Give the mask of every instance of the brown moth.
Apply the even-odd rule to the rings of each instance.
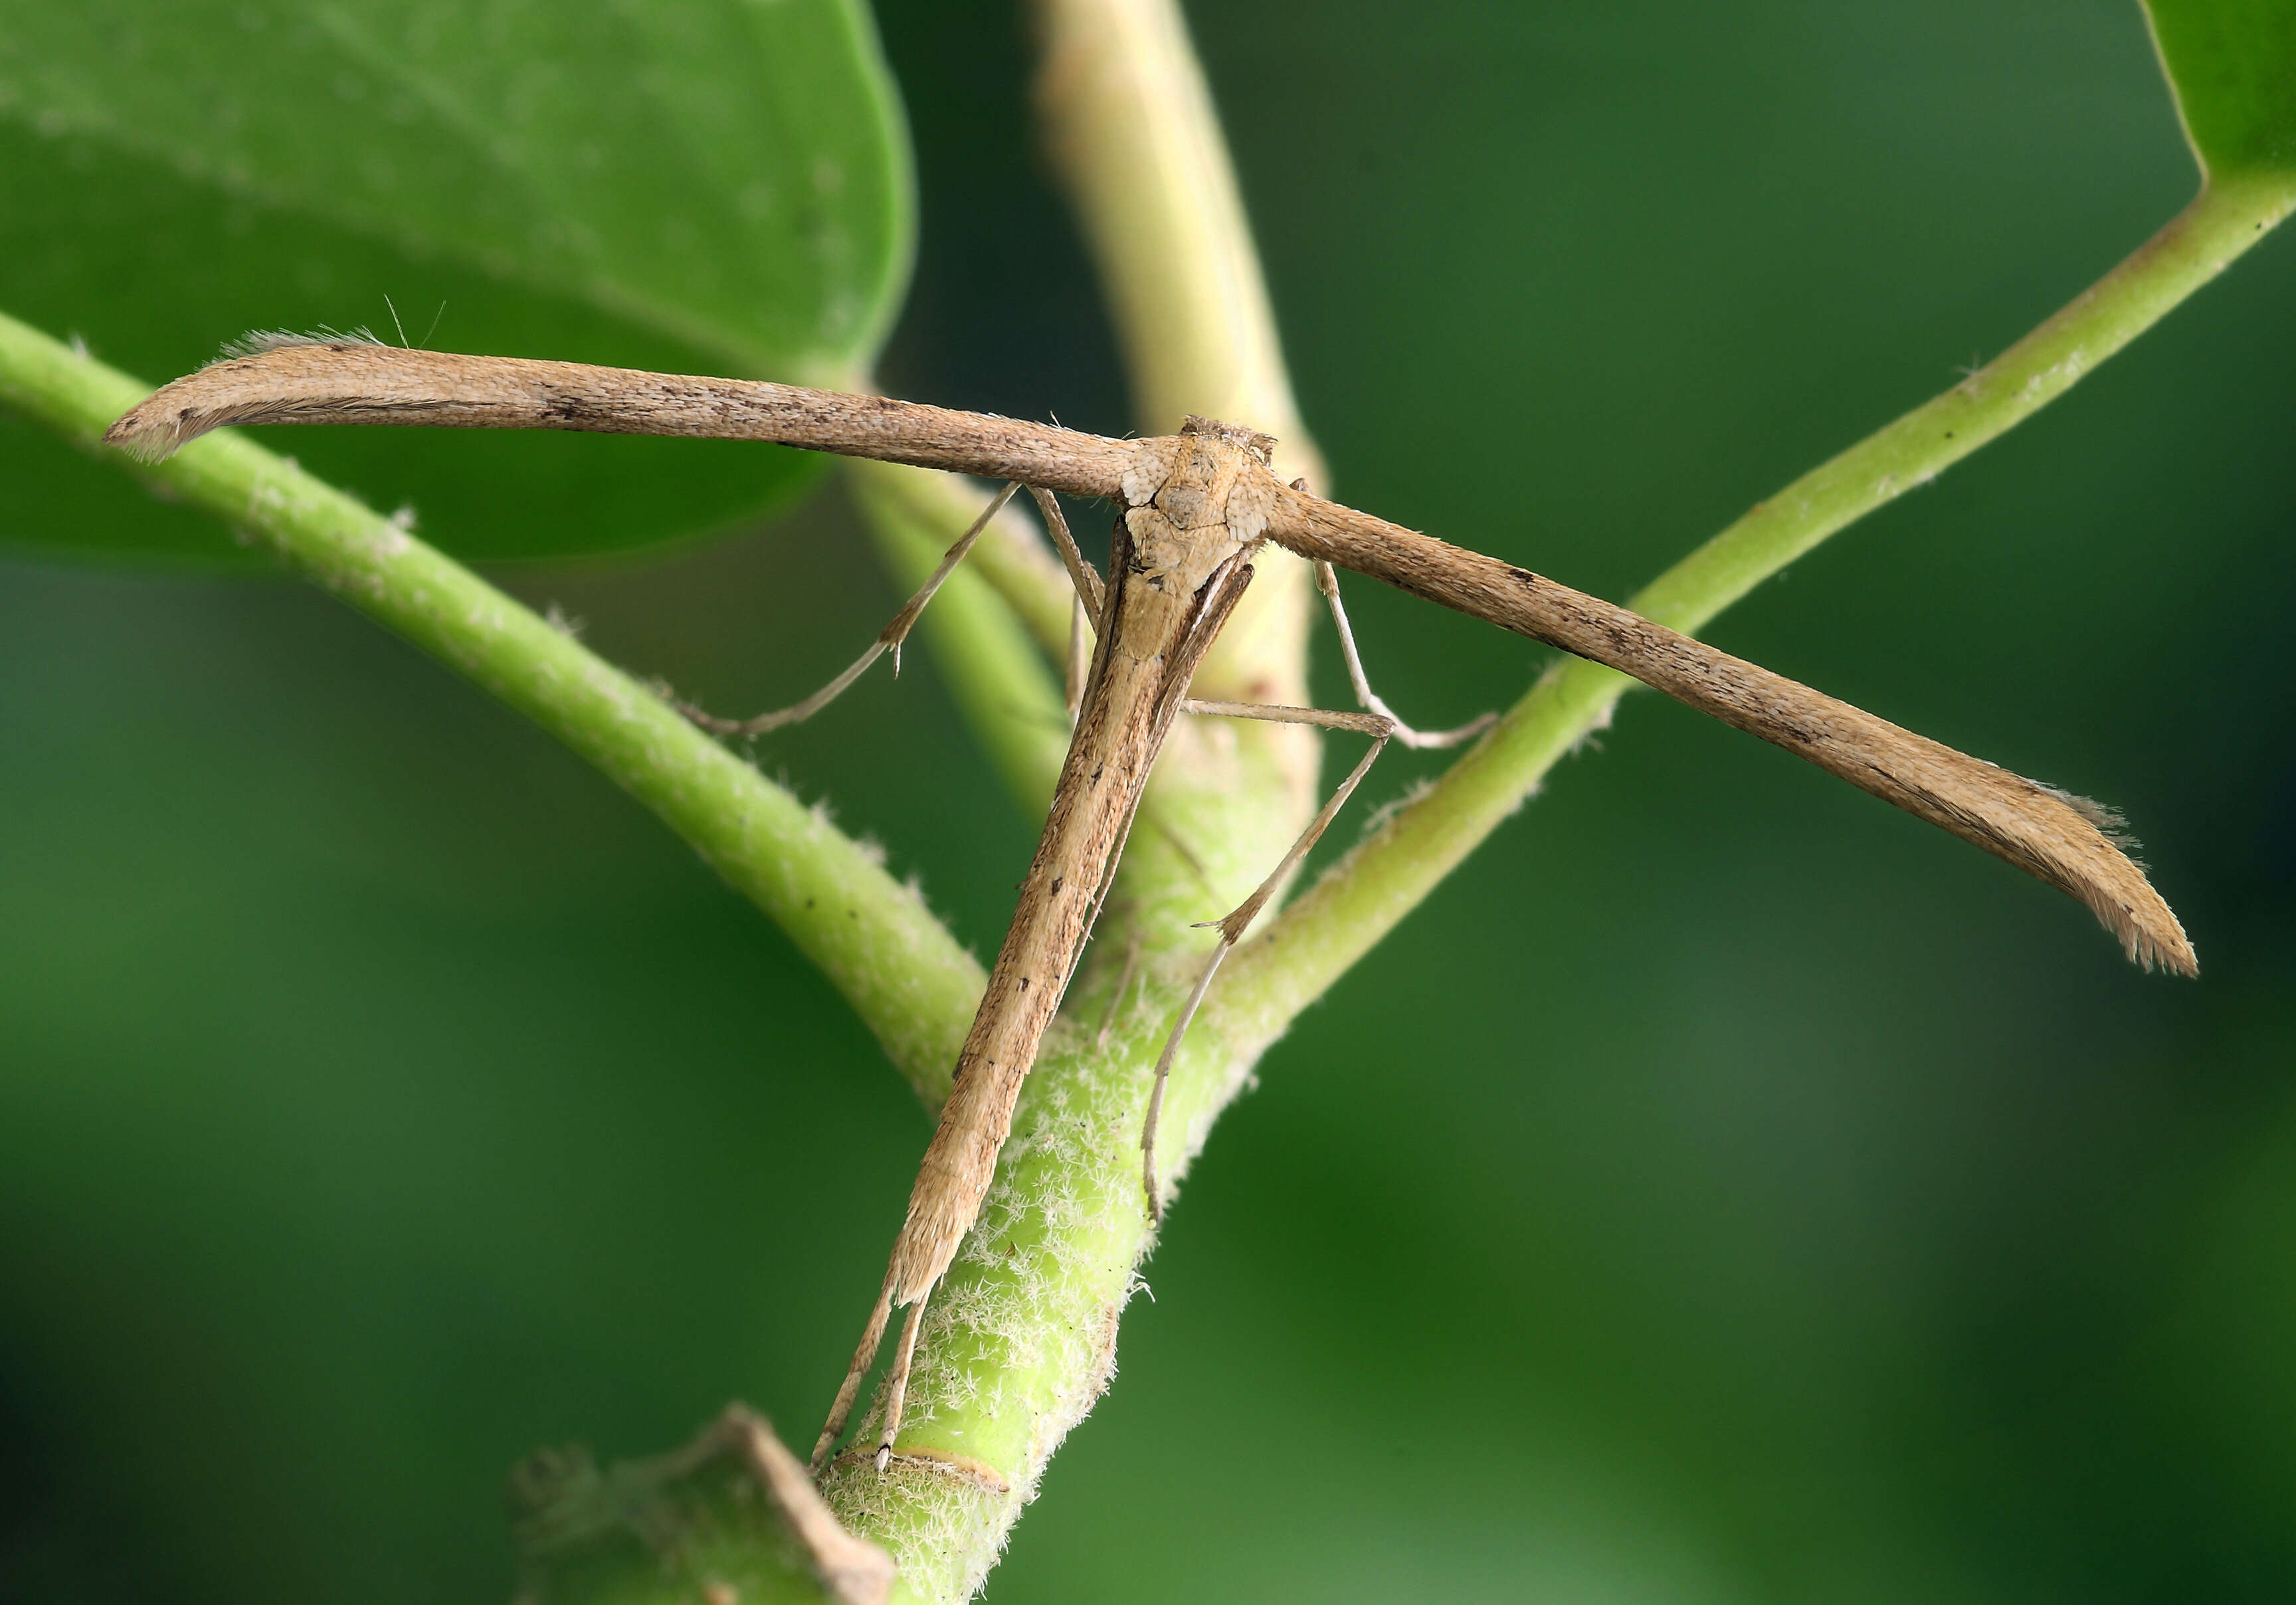
[[[1344,568],[1628,674],[1692,707],[1774,743],[2054,885],[2089,906],[2135,962],[2192,976],[2197,959],[2173,913],[2117,842],[2107,811],[1948,748],[1605,602],[1275,480],[1267,436],[1193,418],[1179,435],[1129,441],[917,404],[775,384],[274,337],[160,390],[112,424],[106,441],[153,459],[210,429],[234,423],[382,423],[548,429],[756,439],[1004,479],[1008,487],[857,665],[804,704],[744,723],[700,717],[714,728],[755,733],[816,712],[905,633],[1001,503],[1026,484],[1043,507],[1097,641],[1078,696],[1076,725],[1040,843],[915,1183],[880,1297],[812,1460],[817,1471],[836,1443],[895,1307],[906,1307],[875,1456],[881,1470],[890,1456],[923,1307],[979,1211],[1023,1083],[1089,937],[1160,747],[1180,713],[1271,719],[1365,732],[1374,744],[1259,888],[1228,917],[1160,1060],[1143,1146],[1148,1208],[1159,1208],[1153,1126],[1174,1052],[1223,958],[1324,830],[1389,739],[1442,745],[1482,727],[1428,737],[1397,722],[1365,686],[1330,569]],[[1316,561],[1365,714],[1193,701],[1188,681],[1251,578],[1251,553],[1269,542]],[[1114,500],[1121,510],[1105,583],[1083,563],[1047,491]]]

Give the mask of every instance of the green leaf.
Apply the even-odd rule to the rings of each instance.
[[[2153,36],[2194,151],[2212,179],[2246,174],[2296,172],[2296,0],[2146,0]]]
[[[189,371],[249,328],[368,327],[439,347],[835,383],[866,368],[893,313],[907,264],[911,206],[906,148],[892,88],[860,0],[368,0],[357,6],[294,0],[0,0],[0,305],[37,324],[75,332],[115,364],[164,376]],[[316,429],[277,439],[308,465],[385,510],[411,503],[433,544],[471,558],[556,556],[627,548],[753,518],[812,472],[805,455],[747,444]],[[1,436],[0,540],[139,555],[232,550],[210,520],[153,505],[17,425]]]

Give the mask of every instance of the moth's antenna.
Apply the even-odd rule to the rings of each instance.
[[[386,292],[384,297],[387,307],[390,312],[403,348],[412,348],[405,334],[404,328],[390,296]]]
[[[425,340],[426,348],[442,317],[447,302],[442,299],[439,307],[434,315],[432,323],[426,329]]]

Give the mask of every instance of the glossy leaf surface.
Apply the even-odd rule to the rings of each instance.
[[[2296,0],[2147,0],[2154,37],[2195,152],[2213,176],[2296,170]]]
[[[686,0],[676,5],[389,0],[357,6],[126,0],[67,8],[0,0],[0,304],[157,381],[189,370],[249,328],[357,327],[447,348],[562,356],[652,367],[835,381],[866,367],[894,307],[907,260],[910,200],[905,135],[865,11],[856,0]],[[386,509],[412,504],[429,539],[462,556],[556,556],[622,549],[741,520],[787,493],[808,471],[800,456],[750,445],[314,430],[274,438],[309,465]],[[0,539],[128,554],[230,550],[213,521],[162,509],[12,422],[5,426]]]

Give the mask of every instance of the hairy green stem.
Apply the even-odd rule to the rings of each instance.
[[[1154,1235],[1144,1207],[1138,1144],[1152,1066],[1183,993],[1185,965],[1152,966],[1152,978],[1112,998],[1114,967],[1103,965],[1049,1039],[1028,1083],[981,1216],[927,1308],[898,1458],[883,1475],[861,1455],[842,1459],[824,1476],[822,1492],[848,1528],[890,1550],[901,1568],[896,1600],[960,1601],[977,1591],[1059,1445],[1105,1388],[1114,1366],[1119,1320]],[[1193,1032],[1176,1068],[1162,1117],[1160,1151],[1182,1167],[1240,1085],[1250,1061],[1216,1031]],[[1116,1003],[1106,1047],[1099,1045],[1097,1021]],[[875,1442],[874,1421],[863,1424],[856,1442]]]
[[[1111,1367],[1119,1317],[1150,1241],[1137,1146],[1153,1063],[1189,978],[1214,940],[1193,924],[1226,913],[1267,872],[1314,809],[1318,745],[1306,728],[1191,718],[1174,730],[1131,838],[1093,959],[1029,1077],[981,1217],[928,1308],[896,1464],[889,1475],[842,1463],[825,1478],[824,1494],[851,1528],[892,1550],[902,1567],[896,1599],[955,1601],[977,1589],[1063,1435],[1086,1413]],[[1177,4],[1168,0],[1039,0],[1044,58],[1037,98],[1046,145],[1084,222],[1146,429],[1168,432],[1190,411],[1247,422],[1281,437],[1278,462],[1287,473],[1323,477],[1295,405],[1233,170]],[[1264,703],[1306,700],[1307,565],[1274,551],[1194,682],[1199,696]],[[1195,1033],[1177,1065],[1162,1125],[1167,1174],[1177,1175],[1249,1067],[1212,1032]],[[911,564],[952,536],[972,510],[949,507],[930,537],[911,536]],[[978,674],[986,654],[974,648],[972,666],[945,659],[954,682]],[[1132,954],[1139,976],[1112,998]],[[959,692],[979,722],[981,696]],[[1106,1046],[1098,1024],[1113,1003]]]
[[[1692,635],[1759,584],[1857,519],[1916,487],[2043,407],[2211,279],[2288,215],[2296,200],[2296,182],[2285,176],[2245,176],[2213,182],[2179,215],[2112,272],[1969,379],[1822,464],[1748,512],[1630,599],[1635,611]],[[1243,1043],[1273,1041],[1533,792],[1553,765],[1610,718],[1619,697],[1636,682],[1593,663],[1567,659],[1553,667],[1485,738],[1430,789],[1349,854],[1229,963],[1205,1014]]]
[[[24,325],[0,315],[0,400],[261,541],[291,568],[465,676],[550,732],[653,810],[737,888],[755,901],[827,975],[929,1103],[946,1095],[949,1069],[986,980],[979,964],[932,916],[915,892],[886,874],[874,854],[693,726],[655,692],[591,653],[570,636],[374,512],[234,431],[218,431],[148,469],[97,443],[103,427],[152,389]]]

